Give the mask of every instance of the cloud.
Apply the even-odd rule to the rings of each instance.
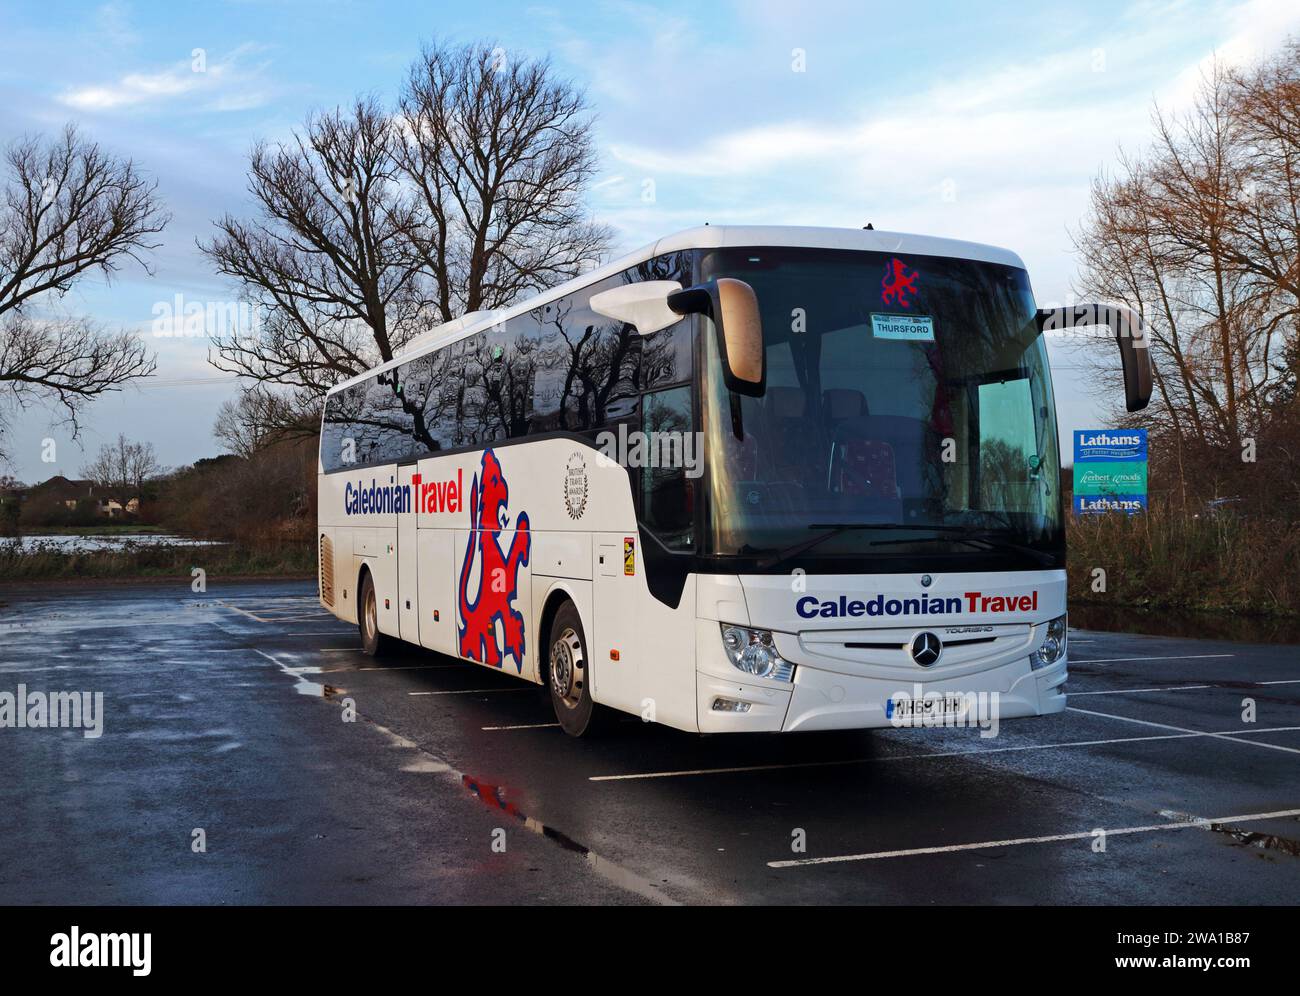
[[[1216,62],[1223,66],[1242,66],[1258,60],[1275,50],[1286,37],[1300,32],[1300,8],[1286,0],[1248,0],[1239,4],[1223,5],[1220,9],[1224,23],[1233,25],[1235,30],[1216,41],[1214,49],[1183,69],[1169,82],[1157,91],[1157,97],[1163,109],[1176,111],[1192,104],[1203,80],[1208,76]]]
[[[135,46],[140,42],[140,35],[131,27],[129,6],[122,3],[110,2],[101,5],[96,11],[94,21],[97,33],[118,49]]]
[[[60,95],[61,104],[83,111],[112,111],[121,109],[159,106],[186,97],[197,97],[204,109],[217,112],[253,109],[268,102],[271,94],[259,83],[268,62],[246,67],[244,58],[259,50],[259,46],[245,44],[228,53],[223,59],[212,62],[203,49],[194,49],[191,60],[178,62],[158,71],[129,73],[112,82],[69,88]]]
[[[610,170],[630,179],[597,192],[596,207],[617,229],[645,240],[664,234],[669,218],[706,215],[716,224],[759,218],[769,223],[858,225],[863,223],[1008,245],[1042,268],[1039,290],[1056,299],[1066,294],[1073,265],[1067,228],[1085,215],[1090,179],[1113,162],[1118,148],[1138,148],[1149,139],[1152,101],[1176,107],[1188,92],[1183,80],[1196,77],[1209,59],[1204,22],[1190,17],[1180,4],[1139,4],[1124,13],[1122,28],[1085,45],[1067,37],[1056,49],[1008,65],[989,64],[944,77],[911,94],[865,95],[857,110],[790,113],[700,135],[673,131],[629,134],[609,142]],[[1227,29],[1210,41],[1223,60],[1253,59],[1300,25],[1300,10],[1277,0],[1218,5],[1214,22]],[[635,199],[644,177],[654,179],[658,212]]]

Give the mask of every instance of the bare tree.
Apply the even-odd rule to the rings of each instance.
[[[317,397],[334,383],[391,358],[421,327],[414,285],[420,264],[405,233],[412,227],[410,199],[402,194],[394,155],[395,129],[386,111],[372,99],[358,99],[350,109],[312,115],[290,144],[254,146],[250,158],[248,189],[259,206],[259,217],[247,221],[227,215],[218,221],[216,238],[199,246],[221,273],[235,279],[247,300],[258,307],[259,328],[218,339],[212,364],[260,382],[286,385]]]
[[[1269,379],[1267,323],[1254,281],[1234,262],[1243,250],[1232,230],[1234,202],[1243,181],[1238,129],[1232,113],[1226,75],[1218,67],[1210,73],[1191,112],[1172,120],[1156,111],[1156,141],[1145,160],[1121,159],[1120,174],[1094,182],[1091,218],[1075,241],[1084,263],[1081,282],[1087,293],[1128,301],[1141,309],[1156,363],[1157,403],[1146,418],[1202,446],[1231,446],[1242,434],[1244,416],[1258,411],[1262,383]]]
[[[419,202],[408,233],[432,284],[432,307],[442,322],[466,312],[502,308],[528,293],[572,277],[601,259],[610,238],[608,229],[589,220],[582,199],[597,165],[585,95],[570,83],[557,77],[548,61],[533,61],[481,43],[462,46],[433,45],[411,67],[399,104],[405,140],[398,148],[399,163]]]
[[[1082,293],[1126,301],[1142,312],[1154,360],[1155,398],[1148,410],[1127,420],[1149,426],[1166,444],[1153,449],[1153,461],[1175,457],[1178,478],[1194,492],[1214,489],[1240,473],[1245,440],[1291,438],[1274,425],[1296,411],[1286,396],[1300,323],[1300,47],[1291,41],[1277,55],[1247,70],[1230,71],[1215,65],[1207,75],[1191,109],[1175,118],[1155,112],[1155,140],[1142,158],[1122,157],[1118,173],[1094,181],[1090,216],[1075,240],[1083,264],[1079,283]],[[1285,454],[1277,446],[1268,455],[1275,461]]]
[[[259,394],[237,410],[241,418],[276,417],[263,428],[290,435],[319,416],[319,400],[331,385],[392,358],[419,332],[464,313],[505,307],[530,292],[565,280],[601,259],[610,233],[588,219],[582,199],[596,165],[584,94],[554,74],[548,62],[525,60],[482,45],[427,48],[409,72],[396,115],[391,117],[374,99],[360,99],[349,109],[314,115],[290,144],[255,146],[250,157],[249,188],[260,209],[257,219],[220,218],[216,237],[200,247],[222,274],[236,279],[246,300],[258,306],[259,328],[218,340],[212,361],[218,368],[291,390],[285,395]]]
[[[98,455],[81,470],[82,475],[92,481],[108,497],[115,499],[125,508],[130,500],[142,498],[145,483],[163,472],[151,443],[139,443],[130,441],[120,433],[115,442],[101,446]]]
[[[1233,234],[1234,264],[1259,278],[1258,287],[1266,293],[1275,289],[1287,298],[1277,311],[1281,319],[1295,328],[1300,291],[1300,40],[1290,39],[1276,54],[1257,65],[1228,73],[1229,97],[1242,151],[1242,182],[1234,200],[1229,220]]]
[[[301,392],[288,393],[274,390],[261,383],[240,391],[236,398],[229,399],[220,406],[212,433],[227,452],[247,458],[282,440],[316,437],[320,429],[321,406],[318,399]]]
[[[156,183],[144,178],[132,161],[112,157],[68,127],[52,142],[29,138],[13,143],[4,153],[5,178],[0,201],[0,389],[3,400],[21,407],[32,401],[52,401],[62,408],[76,433],[79,414],[90,399],[153,372],[154,364],[141,338],[131,334],[110,332],[84,318],[39,316],[48,297],[60,297],[90,271],[111,278],[126,261],[148,268],[144,255],[159,246],[153,239],[169,221],[156,196]]]

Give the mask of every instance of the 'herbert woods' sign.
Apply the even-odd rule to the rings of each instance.
[[[1075,515],[1111,511],[1133,512],[1145,510],[1147,506],[1147,432],[1144,428],[1118,430],[1075,430],[1074,435],[1073,487],[1073,506]]]

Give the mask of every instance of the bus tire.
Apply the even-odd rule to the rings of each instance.
[[[358,600],[358,625],[363,652],[369,656],[376,657],[384,655],[391,649],[393,640],[379,631],[377,620],[377,597],[370,570],[363,571]]]
[[[590,663],[579,613],[572,602],[566,600],[557,610],[552,620],[546,651],[547,662],[546,677],[551,702],[559,724],[566,734],[576,737],[590,735],[598,730],[602,710],[591,697],[589,675]]]

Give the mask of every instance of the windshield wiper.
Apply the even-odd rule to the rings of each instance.
[[[967,527],[952,525],[908,525],[897,523],[832,523],[828,524],[810,524],[807,529],[826,530],[811,538],[794,544],[759,561],[759,569],[765,570],[846,532],[860,530],[889,530],[912,529],[938,532],[944,535],[884,539],[871,541],[871,546],[898,545],[912,543],[956,542],[982,546],[986,549],[996,549],[1014,552],[1027,556],[1044,566],[1055,565],[1055,557],[1051,554],[984,532],[974,533]]]
[[[907,538],[898,538],[872,541],[871,545],[875,546],[917,543],[952,542],[980,545],[987,549],[1000,550],[1018,553],[1030,557],[1043,566],[1055,565],[1056,559],[1052,554],[987,533],[972,533],[960,526],[929,526],[917,528],[926,528],[938,531],[945,535]]]
[[[810,524],[807,529],[819,529],[827,531],[807,540],[801,541],[777,552],[759,561],[758,566],[760,570],[765,570],[814,547],[831,538],[852,530],[891,529],[901,528],[897,523],[832,523],[830,524]]]

